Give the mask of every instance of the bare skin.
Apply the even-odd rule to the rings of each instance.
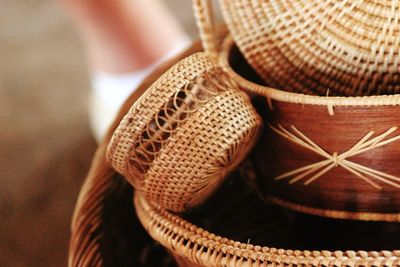
[[[75,23],[83,38],[87,51],[90,67],[95,70],[99,70],[111,73],[126,73],[141,69],[153,63],[168,52],[175,48],[185,40],[186,36],[182,29],[174,18],[160,1],[154,0],[61,0],[63,6]]]

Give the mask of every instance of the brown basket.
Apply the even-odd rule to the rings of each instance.
[[[400,118],[399,113],[400,95],[359,97],[323,97],[293,93],[270,88],[250,81],[257,78],[233,44],[232,38],[227,38],[221,53],[219,53],[220,62],[232,79],[239,83],[244,90],[266,97],[266,100],[258,105],[259,112],[263,114],[266,126],[266,131],[263,136],[261,144],[256,149],[255,165],[260,177],[257,184],[258,189],[269,199],[280,205],[311,214],[339,218],[367,220],[400,221],[400,169],[397,162],[400,157]],[[261,3],[248,1],[228,12],[246,13],[250,12],[255,20],[266,17],[262,8],[258,7],[261,13],[253,14],[253,6]],[[197,8],[197,17],[212,16],[211,12],[206,10],[211,8],[207,0],[194,3]],[[200,30],[213,36],[212,25],[206,23],[212,19],[198,19]],[[203,47],[218,47],[207,43],[216,39],[203,34]],[[225,9],[230,8],[240,1],[225,1]],[[235,27],[252,27],[245,21]],[[262,6],[268,6],[280,1],[271,1]],[[283,68],[277,64],[273,69],[279,71]],[[280,80],[284,83],[291,78],[287,77]],[[328,4],[333,1],[324,1]],[[260,43],[257,48],[263,47]],[[253,21],[249,24],[257,24]]]
[[[150,235],[170,251],[174,256],[179,266],[294,266],[400,266],[400,251],[377,251],[351,250],[341,251],[337,248],[355,246],[363,248],[383,246],[387,248],[398,245],[394,236],[399,234],[400,229],[398,224],[376,224],[357,222],[322,220],[297,214],[286,213],[273,206],[267,206],[261,202],[235,177],[231,183],[224,186],[222,190],[216,194],[214,199],[195,214],[187,214],[182,217],[172,214],[158,206],[152,206],[140,194],[135,195],[134,203],[138,217]],[[337,249],[335,251],[321,250],[315,249],[321,247]],[[281,249],[276,247],[286,246],[294,249]],[[391,229],[390,235],[386,229]],[[260,212],[262,206],[263,212]]]
[[[263,115],[267,126],[260,145],[256,150],[255,164],[260,174],[258,188],[266,196],[277,204],[307,213],[338,218],[369,220],[400,221],[400,169],[397,162],[400,157],[400,115],[400,96],[340,97],[319,97],[286,92],[258,85],[237,74],[247,72],[244,61],[228,37],[221,58],[226,70],[245,90],[267,97],[259,106],[259,110]]]
[[[142,199],[149,209],[142,209],[141,217],[143,222],[148,221],[147,228],[151,226],[151,233],[171,251],[181,266],[196,266],[193,262],[203,262],[216,266],[223,260],[231,262],[227,266],[247,266],[251,263],[255,266],[297,265],[320,266],[399,266],[400,251],[390,251],[398,246],[400,231],[398,224],[342,221],[314,217],[288,212],[276,206],[269,206],[262,202],[239,178],[227,179],[226,184],[204,205],[197,210],[184,214],[182,219],[158,207],[154,208]],[[148,236],[136,217],[132,203],[132,187],[125,179],[113,170],[106,160],[106,148],[114,131],[122,118],[145,90],[163,73],[175,63],[200,50],[200,44],[196,43],[188,50],[158,69],[146,79],[133,95],[125,103],[103,142],[97,150],[91,169],[82,188],[75,210],[71,228],[71,239],[69,257],[69,267],[84,266],[174,266],[171,258]],[[255,180],[249,164],[243,169],[247,180]],[[362,251],[349,251],[348,248],[363,249]],[[211,233],[227,237],[221,238]]]
[[[182,60],[160,77],[135,103],[124,117],[116,130],[108,147],[108,157],[113,167],[153,203],[157,203],[172,211],[181,212],[203,202],[221,182],[225,175],[237,166],[247,154],[257,139],[261,124],[261,120],[251,104],[247,95],[240,90],[206,53],[197,53]]]
[[[71,238],[69,254],[69,267],[92,266],[174,266],[169,256],[153,242],[141,226],[135,214],[132,204],[132,186],[110,166],[106,159],[106,149],[114,132],[124,115],[128,112],[130,108],[148,88],[152,84],[164,73],[177,62],[192,54],[201,51],[201,44],[197,42],[186,51],[157,68],[152,74],[148,76],[128,99],[120,110],[118,115],[103,141],[97,150],[90,170],[78,198],[71,225]]]
[[[220,0],[224,17],[235,42],[244,56],[259,74],[268,86],[288,91],[307,94],[359,96],[364,95],[395,94],[400,92],[400,68],[399,64],[400,48],[400,22],[397,1],[387,0],[368,0],[364,1],[352,0],[347,1],[335,0],[324,1],[308,0],[282,0],[260,1],[236,0]]]

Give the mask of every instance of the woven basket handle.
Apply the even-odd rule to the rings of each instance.
[[[204,51],[212,57],[217,57],[219,49],[218,48],[217,40],[215,32],[214,18],[211,0],[193,0],[193,6],[196,23],[200,33],[200,37]]]

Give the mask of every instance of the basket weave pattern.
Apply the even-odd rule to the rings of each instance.
[[[277,249],[246,244],[247,234],[242,243],[234,240],[242,240],[228,234],[232,239],[225,238],[206,231],[190,222],[168,212],[160,205],[154,205],[141,196],[137,195],[135,201],[136,211],[142,223],[154,239],[158,241],[174,254],[179,266],[315,266],[399,266],[400,251],[318,251]],[[98,153],[91,171],[83,188],[75,212],[72,227],[72,236],[70,254],[70,266],[142,266],[133,255],[137,255],[136,247],[131,247],[129,243],[142,247],[144,243],[138,237],[144,233],[138,232],[125,215],[131,206],[124,201],[131,197],[130,186],[123,182],[121,177],[114,172],[104,160],[105,147],[110,139],[111,133],[109,133]],[[355,105],[400,105],[399,97],[386,97],[380,101],[381,97],[359,98],[321,98],[283,92],[245,82],[241,83],[243,87],[272,99],[274,101],[316,105],[322,108],[326,105],[331,107]],[[231,205],[233,211],[229,214],[239,214],[238,210],[248,210],[246,204],[248,200],[243,198],[242,192],[244,188],[240,187],[240,193],[236,193],[237,198],[218,198],[217,200],[223,207]],[[139,89],[140,93],[153,83],[160,74],[165,72],[165,67],[147,78],[145,82]],[[113,130],[132,104],[137,101],[136,94],[125,104],[114,124]],[[256,226],[261,224],[264,232],[275,234],[283,234],[268,224],[269,220],[263,218]],[[229,222],[227,214],[217,209],[212,205],[212,209],[217,211],[220,219]],[[272,221],[278,216],[266,209],[261,212],[267,212]],[[115,193],[121,189],[125,193],[123,198],[118,197]],[[198,45],[185,54],[192,53],[199,50]],[[269,246],[286,247],[285,245],[274,245]],[[240,224],[235,229],[243,229]],[[241,203],[245,208],[238,209]],[[266,241],[258,244],[271,244]],[[247,220],[242,221],[247,226]],[[162,266],[155,264],[148,266]],[[277,103],[272,103],[275,108]],[[368,238],[373,239],[368,233]],[[125,205],[124,209],[118,209]],[[256,229],[251,225],[250,229]],[[129,232],[130,238],[126,238]]]
[[[115,172],[106,160],[106,149],[116,128],[123,117],[144,92],[164,73],[178,61],[201,50],[198,42],[175,58],[161,65],[150,75],[146,78],[124,104],[97,151],[88,174],[77,201],[71,226],[71,238],[69,254],[69,267],[88,266],[172,266],[163,260],[163,253],[158,253],[161,248],[154,248],[157,252],[153,253],[154,243],[141,226],[136,217],[132,203],[132,186],[126,182],[125,178]]]
[[[178,256],[180,260],[181,266],[274,266],[357,266],[400,266],[400,251],[383,251],[379,252],[353,251],[312,251],[288,250],[257,246],[227,239],[216,235],[196,226],[185,220],[164,210],[158,206],[151,206],[141,195],[136,195],[134,201],[137,214],[142,223],[150,235],[168,249]]]
[[[114,168],[123,175],[139,190],[145,194],[148,199],[169,209],[178,212],[199,204],[216,188],[227,172],[233,169],[245,156],[257,138],[261,121],[246,95],[238,89],[236,85],[230,81],[226,74],[210,60],[205,53],[197,53],[178,63],[149,88],[147,92],[136,102],[125,116],[114,134],[108,149],[108,157]]]
[[[268,86],[284,90],[308,94],[353,96],[358,95],[395,94],[400,91],[400,75],[399,58],[400,40],[399,1],[385,0],[348,1],[334,0],[325,1],[305,0],[290,1],[286,0],[264,1],[230,0],[220,0],[225,20],[236,43],[245,57],[262,77]]]

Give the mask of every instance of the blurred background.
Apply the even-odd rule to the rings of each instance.
[[[55,0],[13,0],[1,1],[0,10],[0,144],[0,266],[65,266],[67,262],[70,220],[78,193],[90,164],[96,145],[89,128],[87,109],[89,86],[84,50],[76,30]],[[197,36],[190,0],[166,0],[166,4],[178,18],[190,36]]]

